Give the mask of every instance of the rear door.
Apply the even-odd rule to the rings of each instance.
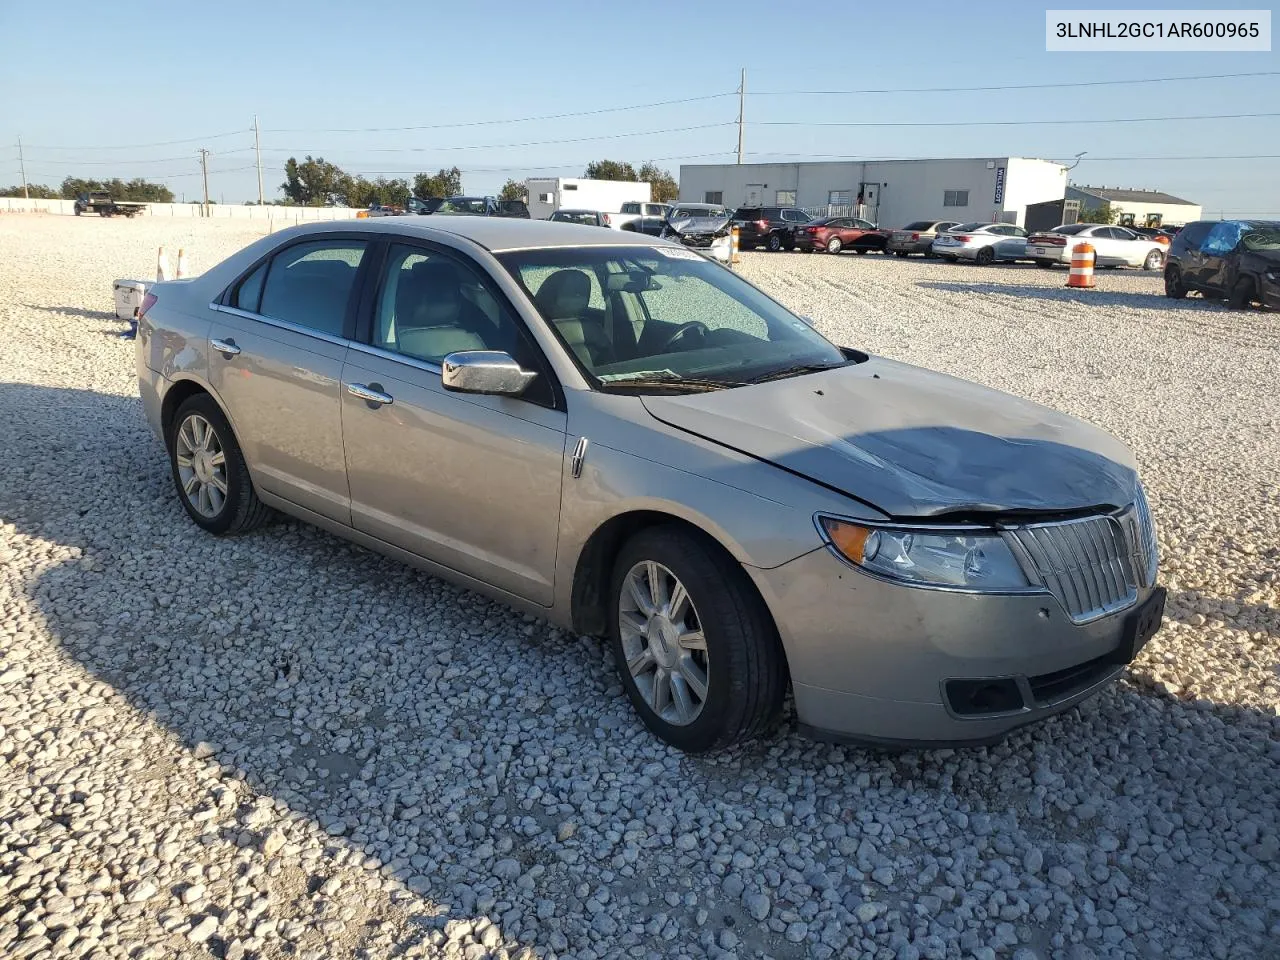
[[[390,244],[366,305],[360,338],[352,346],[342,371],[343,421],[353,526],[379,539],[528,600],[548,606],[552,603],[567,420],[553,375],[511,306],[475,262],[459,253],[406,239]],[[446,392],[441,381],[441,361],[451,352],[476,349],[501,349],[540,374],[523,398]],[[370,390],[387,400],[367,400]]]
[[[263,490],[340,523],[350,524],[350,504],[343,447],[340,401],[340,372],[354,328],[354,308],[367,263],[368,243],[362,238],[328,235],[291,244],[256,266],[231,290],[225,302],[216,306],[210,333],[210,383],[229,416],[256,485]]]

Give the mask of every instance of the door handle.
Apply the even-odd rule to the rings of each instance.
[[[361,383],[347,383],[346,388],[348,393],[364,400],[371,405],[388,405],[393,403],[393,397],[381,390],[379,384],[366,385]]]
[[[228,357],[235,356],[242,352],[240,347],[235,344],[234,340],[229,339],[212,339],[210,342],[212,348],[217,351]]]

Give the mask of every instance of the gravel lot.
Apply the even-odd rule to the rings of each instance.
[[[1280,323],[1274,315],[1164,299],[1152,274],[1100,271],[1098,291],[1068,294],[1064,272],[853,256],[747,254],[742,270],[842,342],[981,381],[1077,414],[1115,432],[1138,451],[1159,528],[1170,618],[1123,681],[1075,712],[1013,736],[997,748],[893,756],[806,742],[787,725],[769,739],[711,759],[689,759],[656,743],[631,713],[603,648],[290,521],[239,540],[215,540],[191,525],[172,493],[163,451],[143,425],[128,344],[109,311],[112,278],[153,275],[156,245],[185,246],[197,271],[261,234],[251,223],[0,217],[0,911],[0,955],[11,957],[684,957],[1066,958],[1280,957]]]

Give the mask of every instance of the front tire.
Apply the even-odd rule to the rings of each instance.
[[[1231,309],[1246,310],[1251,306],[1254,296],[1254,285],[1252,279],[1245,277],[1238,279],[1231,289],[1228,299],[1228,305]]]
[[[196,394],[183,402],[173,417],[167,438],[172,474],[179,498],[191,519],[204,530],[217,535],[244,533],[258,526],[270,516],[270,510],[257,497],[243,456],[230,425],[215,401],[207,394]]]
[[[646,727],[667,743],[692,754],[710,751],[759,735],[777,719],[787,684],[786,664],[771,616],[739,565],[702,538],[671,525],[644,529],[624,545],[616,560],[611,585],[610,642],[624,688]]]

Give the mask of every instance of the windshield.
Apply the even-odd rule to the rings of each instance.
[[[723,267],[691,251],[672,247],[607,247],[603,246],[515,251],[497,256],[584,370],[603,387],[637,378],[670,379],[688,378],[735,383],[795,367],[837,365],[848,362],[843,353],[805,322]]]
[[[1269,251],[1280,250],[1280,224],[1255,224],[1246,228],[1246,232],[1242,235],[1241,240],[1246,249],[1256,251],[1268,250]]]
[[[474,198],[457,197],[444,200],[434,212],[442,214],[450,214],[483,215],[487,214],[487,204],[483,198]]]

